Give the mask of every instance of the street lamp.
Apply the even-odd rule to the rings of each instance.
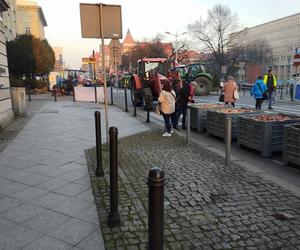
[[[176,30],[176,33],[174,34],[168,31],[167,31],[164,33],[171,35],[175,37],[175,61],[177,64],[178,52],[178,47],[177,49],[178,45],[178,37],[184,35],[188,33],[186,32],[185,32],[178,34]]]

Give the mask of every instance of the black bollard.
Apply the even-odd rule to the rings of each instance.
[[[113,87],[112,86],[110,87],[111,93],[111,105],[114,105],[113,100]]]
[[[151,101],[147,100],[146,109],[147,107],[147,117],[146,122],[149,123],[150,123],[150,102]]]
[[[164,225],[164,180],[165,182],[164,175],[164,171],[157,167],[153,167],[149,172],[147,180],[148,188],[148,218],[148,250],[162,250],[163,248],[164,228],[163,223]]]
[[[31,98],[30,89],[30,84],[27,84],[28,98],[29,102],[31,102]]]
[[[283,97],[283,85],[281,86],[280,99],[284,98]]]
[[[243,94],[245,97],[246,84],[244,82],[243,87]]]
[[[119,226],[120,224],[120,218],[118,210],[118,129],[115,127],[110,127],[109,132],[110,139],[109,143],[110,149],[110,212],[108,218],[108,226],[111,227]]]
[[[73,87],[73,102],[75,102],[76,101],[75,96],[75,89],[73,85],[72,89]]]
[[[187,125],[186,132],[186,143],[189,143],[190,139],[190,120],[191,114],[190,116],[191,112],[191,108],[189,105],[187,108],[186,123],[187,121],[186,127]]]
[[[57,90],[56,92],[56,86],[53,87],[54,95],[55,102],[57,102],[57,92],[56,94]]]
[[[135,99],[133,103],[134,107],[134,111],[133,116],[136,116],[136,101]]]
[[[125,112],[128,112],[128,108],[127,99],[127,88],[125,88],[124,92],[125,90]]]
[[[101,114],[99,111],[95,111],[94,116],[95,116],[95,120],[96,142],[96,176],[104,176],[104,172],[102,166],[102,147],[101,128]]]
[[[94,88],[95,99],[95,103],[97,103],[97,87],[96,82]]]

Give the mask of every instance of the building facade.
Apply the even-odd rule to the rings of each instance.
[[[16,19],[17,34],[31,34],[37,38],[44,39],[45,39],[44,27],[46,27],[47,23],[41,7],[37,5],[38,4],[34,1],[24,0],[18,0],[16,1],[17,7],[17,21]]]
[[[295,53],[296,48],[300,48],[300,13],[299,13],[278,19],[262,24],[250,28],[246,28],[239,32],[235,33],[237,36],[233,36],[237,43],[243,44],[252,43],[258,40],[265,39],[269,45],[271,50],[271,60],[267,67],[268,68],[272,68],[274,72],[278,79],[282,80],[286,80],[292,78],[292,75],[296,72],[296,68],[293,65],[293,57]],[[300,69],[297,70],[300,72]]]
[[[63,71],[64,67],[63,54],[63,48],[61,47],[52,47],[53,50],[55,54],[55,63],[53,71],[59,72]]]
[[[12,109],[12,104],[11,100],[10,87],[8,67],[7,58],[6,41],[14,39],[16,35],[16,21],[15,17],[16,5],[15,0],[0,0],[0,131],[8,125],[12,121],[14,117],[14,113]]]

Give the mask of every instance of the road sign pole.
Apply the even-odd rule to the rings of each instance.
[[[103,34],[101,34],[102,54],[102,68],[104,84],[104,96],[105,112],[105,116],[106,134],[107,143],[109,143],[109,128],[108,113],[108,109],[107,90],[107,82],[106,78],[105,61],[105,51]],[[102,21],[103,15],[103,6],[101,3],[99,6],[100,13],[100,17],[101,31],[103,31],[103,19]]]

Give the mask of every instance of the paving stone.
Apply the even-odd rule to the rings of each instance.
[[[11,195],[10,196],[17,199],[24,201],[29,201],[33,199],[43,195],[44,194],[48,193],[48,191],[32,187],[30,187],[22,191],[15,193]]]
[[[23,249],[26,250],[48,250],[52,249],[59,250],[66,250],[73,249],[72,246],[61,241],[45,236],[44,236],[40,238]]]
[[[54,192],[50,192],[48,193],[47,193],[42,196],[32,200],[31,203],[33,203],[40,206],[51,209],[52,208],[56,206],[60,205],[72,199],[69,197],[64,195],[58,194]]]
[[[8,210],[0,215],[1,217],[17,223],[22,223],[31,218],[32,218],[40,213],[44,211],[46,211],[47,210],[41,207],[25,203],[22,204],[9,210]]]
[[[22,201],[14,198],[9,197],[5,197],[1,199],[0,200],[0,213],[4,212],[9,209],[16,207],[22,203],[23,203]]]
[[[24,247],[37,239],[41,236],[41,234],[37,232],[24,227],[20,225],[16,227],[10,230],[9,230],[2,234],[0,234],[0,248],[3,249],[20,249]]]
[[[88,187],[74,183],[68,183],[68,184],[64,186],[54,190],[54,192],[65,195],[72,197],[76,196],[84,192],[85,191],[89,190],[89,187]]]
[[[96,230],[97,226],[74,218],[70,220],[69,220],[63,224],[57,227],[52,231],[46,234],[54,238],[62,241],[72,245],[74,246],[89,235],[94,231]]]
[[[119,141],[120,178],[123,182],[119,182],[119,208],[122,223],[117,234],[111,235],[111,230],[107,228],[106,219],[109,208],[109,180],[105,178],[94,178],[94,172],[89,164],[88,165],[95,197],[101,222],[105,244],[108,249],[114,249],[117,244],[120,248],[139,246],[147,237],[147,221],[148,193],[148,188],[145,181],[150,167],[155,166],[163,166],[166,180],[165,192],[165,225],[166,249],[202,249],[233,249],[242,249],[248,247],[255,247],[263,245],[269,247],[268,243],[258,240],[265,235],[272,239],[273,248],[285,245],[292,246],[291,238],[285,235],[278,240],[278,234],[282,225],[281,221],[275,222],[272,216],[279,207],[287,205],[287,201],[293,199],[299,200],[290,193],[269,182],[265,181],[237,166],[225,167],[222,159],[202,148],[192,145],[186,145],[183,140],[175,136],[166,140],[155,132],[136,135]],[[284,232],[299,230],[299,223],[294,226],[292,220],[284,222],[288,225]],[[289,214],[300,215],[296,203],[288,203]],[[104,166],[109,165],[109,158],[107,154],[103,154]],[[86,153],[88,163],[94,154],[92,150]],[[119,235],[129,243],[125,245],[118,239]],[[262,225],[266,227],[261,231]],[[135,206],[138,202],[142,205]]]
[[[40,232],[45,233],[62,224],[68,220],[72,218],[70,217],[56,212],[49,210],[47,210],[28,220],[23,224],[23,225],[27,227]]]
[[[86,210],[91,207],[92,207],[93,203],[94,202],[90,202],[83,200],[81,200],[77,198],[71,198],[65,202],[52,208],[53,210],[66,215],[74,217],[78,215],[80,213]]]

